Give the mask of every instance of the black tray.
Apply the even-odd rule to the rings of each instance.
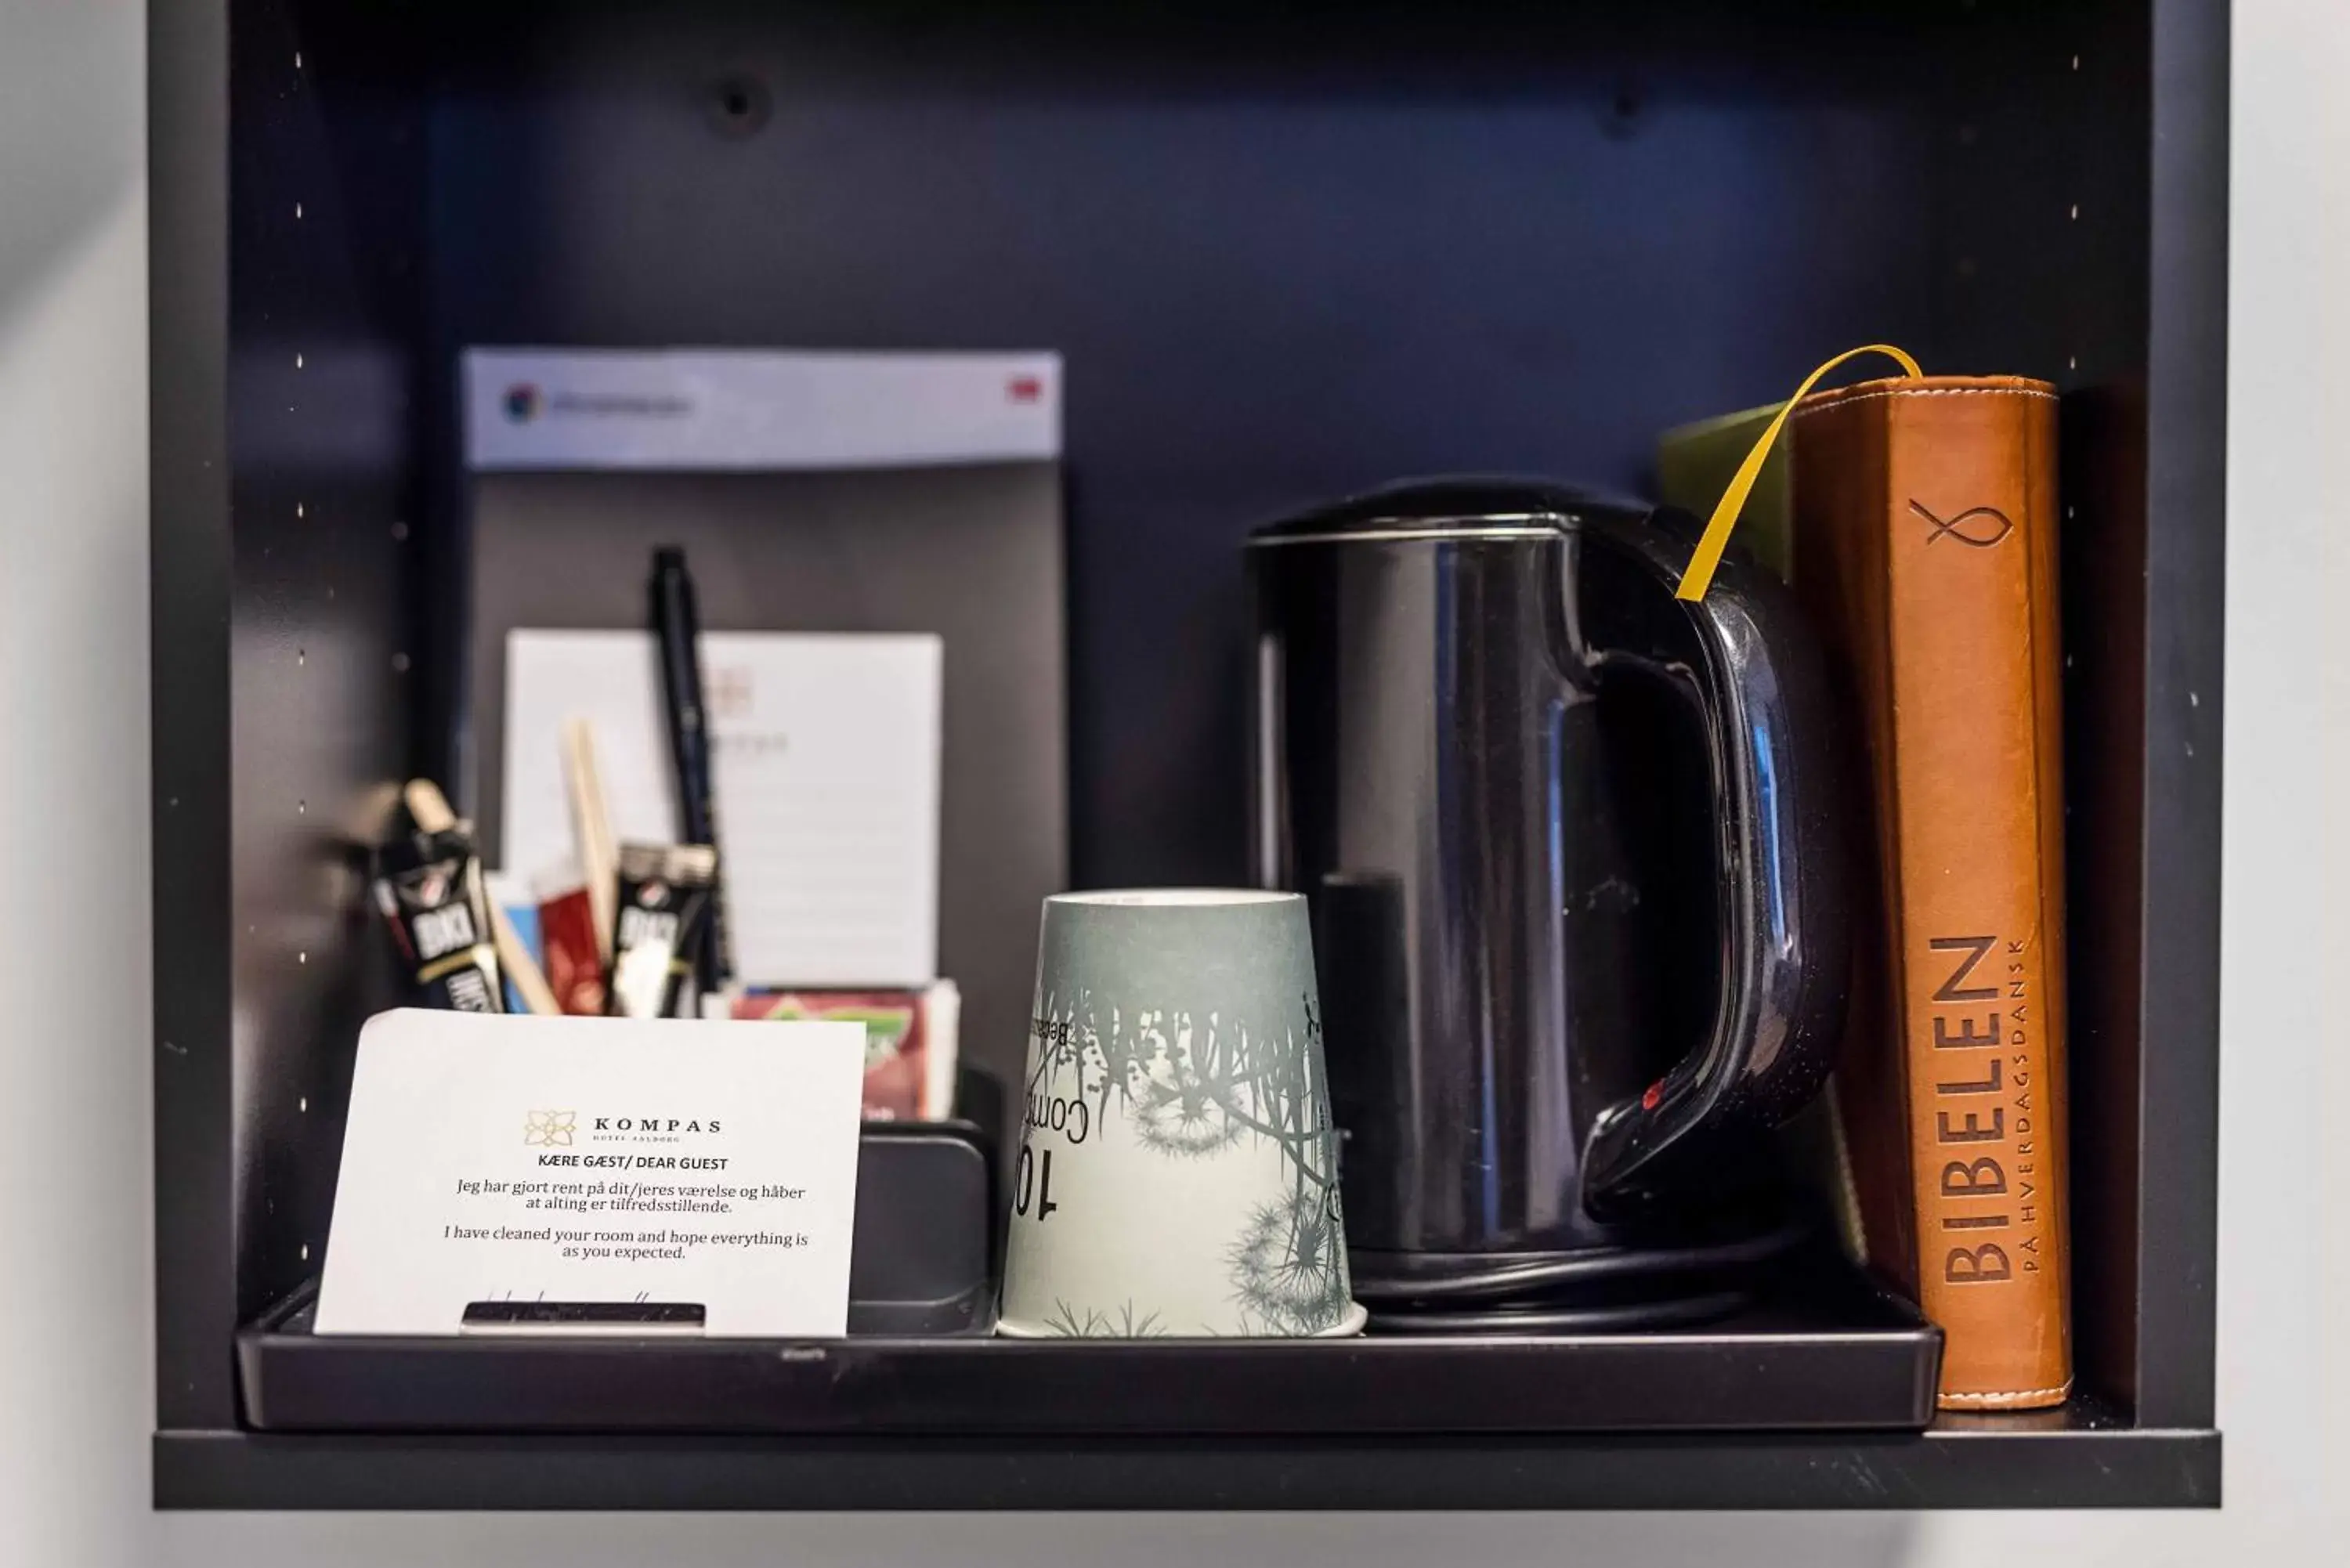
[[[1920,1430],[1931,1418],[1941,1334],[1837,1261],[1814,1256],[1785,1271],[1753,1308],[1709,1327],[1655,1334],[1493,1338],[1370,1335],[1347,1341],[1027,1341],[884,1335],[830,1341],[317,1337],[303,1301],[238,1334],[237,1355],[246,1423],[265,1431],[1059,1434],[1245,1435],[1867,1428]]]

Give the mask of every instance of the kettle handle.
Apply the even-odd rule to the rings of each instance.
[[[1584,1204],[1598,1219],[1643,1208],[1691,1169],[1685,1157],[1790,1116],[1819,1090],[1834,1063],[1848,981],[1848,889],[1824,659],[1789,589],[1742,551],[1731,551],[1700,600],[1676,602],[1696,636],[1671,638],[1672,648],[1593,649],[1590,656],[1604,676],[1611,665],[1669,671],[1669,683],[1697,707],[1705,731],[1715,805],[1721,971],[1715,1017],[1703,1041],[1640,1096],[1602,1112],[1588,1137],[1583,1164]],[[1693,516],[1663,508],[1647,517],[1593,515],[1582,526],[1593,546],[1627,551],[1663,599],[1670,600],[1700,530]]]

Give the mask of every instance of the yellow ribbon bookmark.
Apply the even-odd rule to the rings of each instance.
[[[1908,379],[1922,379],[1924,373],[1916,360],[1903,349],[1887,344],[1871,344],[1842,352],[1814,369],[1783,405],[1739,467],[1714,510],[1683,574],[1676,593],[1677,599],[1690,602],[1700,600],[1706,594],[1731,533],[1771,450],[1796,404],[1830,371],[1858,356],[1878,353],[1898,361]]]

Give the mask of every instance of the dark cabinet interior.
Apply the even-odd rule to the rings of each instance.
[[[1674,5],[948,3],[354,5],[337,0],[151,0],[159,1501],[228,1506],[2000,1506],[2217,1501],[2212,1341],[2228,19],[2225,4],[1678,0]],[[617,1407],[602,1430],[257,1432],[234,1345],[302,1288],[324,1247],[357,1023],[393,995],[357,862],[406,775],[471,776],[471,546],[457,417],[458,353],[470,344],[1052,349],[1065,355],[1068,867],[1076,887],[1246,879],[1245,533],[1296,505],[1430,472],[1544,474],[1641,495],[1662,429],[1777,397],[1829,352],[1897,342],[1935,371],[2017,371],[2062,388],[2079,1398],[2044,1417],[1941,1417],[1925,1434],[1848,1431],[1768,1390],[1893,1375],[1861,1351],[1742,1340],[1721,1362],[1646,1360],[1640,1340],[1513,1373],[1315,1346],[1285,1431],[1223,1418],[1262,1369],[1116,1359],[1024,1371],[1004,1346],[863,1364],[920,1405],[961,1377],[1007,1401],[1035,1375],[1127,1388],[1167,1424],[1114,1430],[691,1430]],[[1762,1393],[1743,1430],[1595,1431],[1548,1383],[1526,1394],[1532,1417],[1461,1422],[1430,1384],[1690,1376]],[[412,1355],[353,1377],[461,1377]],[[611,1372],[648,1399],[666,1372]],[[757,1376],[722,1357],[688,1376]]]

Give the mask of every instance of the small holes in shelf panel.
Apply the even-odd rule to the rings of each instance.
[[[233,1073],[244,1119],[237,1134],[237,1302],[248,1313],[291,1290],[308,1273],[327,1221],[354,1043],[360,1021],[398,999],[378,928],[364,905],[366,849],[390,825],[382,787],[405,775],[411,739],[410,683],[382,674],[411,645],[403,550],[392,532],[422,495],[414,389],[422,364],[421,289],[387,283],[380,257],[423,243],[421,109],[378,92],[408,24],[374,7],[298,6],[288,0],[242,0],[229,10],[228,457],[231,524],[228,788]]]

